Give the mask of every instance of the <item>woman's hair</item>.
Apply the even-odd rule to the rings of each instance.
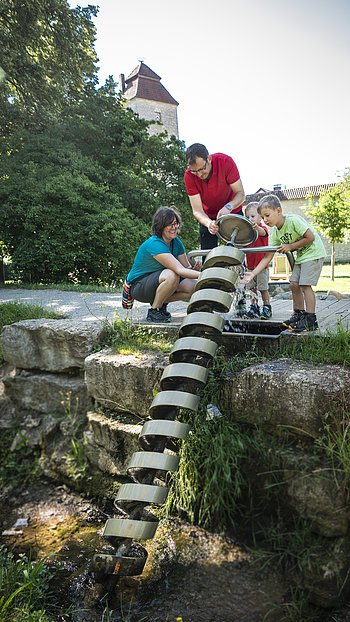
[[[278,208],[282,208],[279,198],[275,195],[271,194],[272,195],[267,195],[262,198],[259,202],[258,208],[258,212],[261,216],[261,210],[264,208],[269,208],[273,210],[277,210]]]
[[[172,223],[175,218],[181,228],[182,222],[181,215],[173,205],[168,207],[164,206],[157,209],[153,217],[152,224],[152,233],[161,238],[164,228]]]

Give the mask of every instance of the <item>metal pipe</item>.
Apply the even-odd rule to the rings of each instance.
[[[246,255],[247,253],[251,254],[267,252],[274,252],[272,253],[278,252],[279,247],[273,246],[262,246],[260,247],[241,247],[239,250],[243,251]],[[197,256],[205,256],[213,249],[204,249],[200,250],[194,250],[187,253],[188,258],[190,259]],[[295,263],[294,257],[292,252],[285,253],[292,270]]]

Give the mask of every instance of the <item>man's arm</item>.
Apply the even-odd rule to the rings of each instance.
[[[244,189],[242,183],[239,178],[238,180],[230,185],[231,188],[235,195],[226,205],[221,208],[217,215],[217,217],[228,214],[234,209],[242,205],[245,198],[245,194]]]
[[[192,208],[193,214],[197,221],[201,224],[208,228],[210,233],[215,234],[218,232],[218,226],[204,211],[200,194],[189,196],[190,203]]]

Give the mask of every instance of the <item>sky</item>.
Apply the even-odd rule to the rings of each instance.
[[[196,141],[205,144],[210,153],[221,152],[231,155],[237,164],[246,194],[254,193],[260,187],[272,189],[275,184],[290,188],[328,183],[339,180],[350,162],[350,0],[174,0],[89,0],[99,7],[99,15],[94,20],[97,30],[96,50],[98,59],[100,85],[111,74],[119,84],[119,74],[128,76],[141,60],[160,76],[163,85],[178,102],[179,137],[188,146]],[[80,1],[80,6],[87,6],[88,2]]]

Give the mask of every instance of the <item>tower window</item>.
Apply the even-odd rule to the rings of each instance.
[[[162,120],[161,117],[161,112],[159,111],[155,111],[155,119],[156,121],[160,121]]]

